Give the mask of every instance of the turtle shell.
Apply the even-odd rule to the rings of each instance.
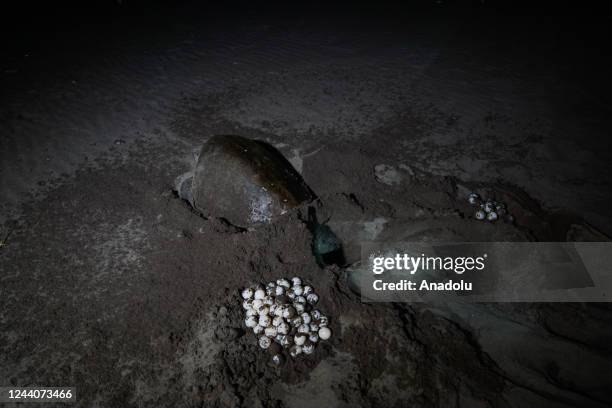
[[[234,225],[244,227],[250,227],[270,222],[290,210],[315,199],[315,195],[303,180],[301,176],[277,149],[265,142],[234,135],[218,135],[212,137],[203,146],[194,173],[192,189],[194,207],[205,215],[225,219]]]

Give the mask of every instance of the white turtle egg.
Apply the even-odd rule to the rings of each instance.
[[[296,315],[296,311],[294,307],[290,306],[289,306],[285,308],[284,307],[282,316],[286,319],[289,319],[295,316]]]
[[[277,286],[275,289],[275,294],[276,296],[280,296],[285,294],[285,288],[282,286]]]
[[[266,296],[265,298],[264,296],[263,302],[264,304],[269,306],[274,304],[274,299],[270,296]]]
[[[245,300],[244,300],[242,305],[245,310],[248,310],[254,308],[253,301],[249,299]]]
[[[480,200],[480,198],[478,194],[474,193],[470,193],[468,197],[468,202],[473,205],[477,204]]]
[[[291,286],[288,280],[284,279],[280,279],[276,281],[277,285],[282,286],[286,288],[289,288]]]
[[[278,333],[276,327],[272,326],[270,326],[265,328],[264,333],[266,336],[271,338],[275,337]]]
[[[267,306],[261,306],[257,311],[260,316],[263,315],[268,315],[269,313],[269,307]]]
[[[290,327],[288,323],[284,322],[281,322],[277,327],[277,329],[278,333],[283,334],[288,334],[290,330]]]
[[[313,293],[313,288],[310,286],[304,286],[303,289],[303,295],[306,296],[311,293]]]
[[[269,337],[263,336],[262,335],[259,339],[259,345],[262,349],[266,349],[269,348],[272,343],[272,341]]]
[[[487,213],[489,213],[493,211],[495,207],[494,203],[489,201],[485,203],[484,207],[484,211]]]
[[[293,286],[299,286],[303,283],[302,282],[301,278],[297,277],[294,277],[291,279]]]
[[[255,328],[253,327],[257,326],[257,318],[254,316],[248,316],[245,320],[245,325],[250,328]]]
[[[484,220],[486,216],[486,215],[485,211],[481,210],[477,210],[475,214],[475,218],[478,220]]]
[[[302,352],[307,355],[309,355],[313,353],[315,348],[314,344],[310,343],[311,342],[306,342],[302,347]]]
[[[258,324],[253,328],[253,330],[254,334],[258,335],[264,332],[265,328],[262,326]]]
[[[302,323],[301,317],[297,316],[299,317],[294,317],[290,322],[291,326],[295,327],[299,327]]]
[[[282,323],[284,323],[284,319],[282,317],[278,316],[275,316],[272,321],[272,325],[276,327],[278,326]]]
[[[294,300],[294,306],[296,302],[297,303],[302,303],[302,304],[306,303],[306,298],[303,296],[296,296]]]
[[[258,316],[258,312],[254,309],[250,309],[246,310],[246,314],[247,318],[249,316]]]
[[[324,340],[328,340],[331,336],[331,330],[327,327],[321,327],[319,330],[318,334],[320,339]]]
[[[315,320],[319,320],[322,314],[321,314],[320,310],[316,309],[311,312],[312,319],[313,318]]]
[[[282,306],[283,305],[278,305],[275,310],[274,313],[275,316],[284,317],[286,311],[286,307]]]
[[[294,300],[296,296],[292,291],[288,291],[286,294],[286,295],[290,300]]]
[[[303,293],[303,288],[300,286],[293,286],[293,293],[297,296],[301,296]]]
[[[302,353],[302,349],[301,346],[293,345],[295,346],[291,347],[289,352],[291,357],[295,358],[296,357]]]
[[[317,323],[311,323],[310,326],[310,331],[316,333],[317,333],[320,327]]]
[[[302,303],[294,303],[294,305],[293,306],[296,312],[296,313],[300,314],[304,313],[305,309],[305,305]]]
[[[270,326],[271,322],[271,318],[267,315],[260,315],[259,318],[259,325],[266,327]]]
[[[253,289],[251,288],[246,288],[242,291],[242,295],[243,299],[252,299],[254,294]]]
[[[318,295],[314,293],[312,293],[308,295],[307,298],[308,303],[313,304],[313,305],[317,303],[319,299]]]
[[[496,212],[494,211],[492,211],[487,214],[487,220],[490,221],[496,221],[498,218],[498,216]]]
[[[326,316],[322,315],[321,315],[319,319],[318,323],[320,327],[324,327],[328,325],[328,318]]]
[[[277,336],[278,342],[281,346],[285,348],[289,347],[292,343],[292,337],[287,335],[282,335],[282,334]]]
[[[263,289],[259,289],[255,291],[254,296],[255,300],[263,299],[266,295],[265,291]]]
[[[297,329],[298,333],[305,333],[305,334],[309,333],[310,329],[309,325],[305,324],[301,324]]]
[[[317,333],[315,332],[310,334],[308,340],[312,343],[317,343],[319,339],[319,337]]]
[[[309,324],[311,321],[311,317],[309,313],[305,312],[301,314],[301,317],[304,324]]]
[[[294,341],[295,345],[300,346],[301,346],[305,343],[306,339],[306,335],[302,334],[298,334],[294,336]]]
[[[252,308],[256,309],[256,310],[260,309],[263,305],[263,300],[261,299],[255,299],[252,303]]]

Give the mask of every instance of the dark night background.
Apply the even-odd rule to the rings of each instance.
[[[612,16],[585,2],[433,1],[351,3],[235,1],[124,1],[20,3],[2,6],[0,74],[0,385],[75,385],[79,391],[78,406],[207,406],[292,407],[317,406],[603,407],[612,405],[610,389],[612,318],[608,304],[475,304],[471,305],[363,304],[345,285],[358,241],[607,241],[612,234],[611,135]],[[324,203],[332,227],[344,242],[348,265],[320,268],[309,254],[313,236],[292,218],[251,232],[237,232],[218,220],[198,218],[172,191],[177,176],[193,167],[202,143],[214,134],[238,134],[267,141],[284,154]],[[243,325],[236,301],[238,287],[284,275],[300,275],[321,290],[321,307],[330,313],[334,337],[312,357],[272,369]],[[464,200],[467,189],[489,192],[507,200],[517,220],[512,225],[476,222]],[[386,179],[376,169],[387,168]]]

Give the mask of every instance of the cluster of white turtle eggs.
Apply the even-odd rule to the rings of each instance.
[[[331,331],[328,325],[328,318],[318,310],[314,308],[319,299],[312,286],[302,285],[302,281],[299,277],[295,277],[290,280],[282,278],[274,282],[269,282],[266,286],[260,285],[251,286],[242,290],[243,306],[246,315],[243,323],[258,336],[258,344],[263,349],[271,349],[273,353],[272,362],[279,365],[282,361],[281,349],[288,349],[291,357],[296,357],[301,354],[309,355],[313,353],[316,345],[320,340],[328,340],[331,336]]]
[[[514,219],[508,212],[505,204],[491,199],[483,200],[477,193],[470,193],[468,197],[468,201],[471,205],[480,207],[475,211],[474,217],[478,220],[486,220],[494,222],[501,218],[506,222],[512,223]]]

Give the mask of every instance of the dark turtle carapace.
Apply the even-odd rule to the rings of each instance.
[[[316,197],[299,174],[280,152],[268,143],[233,135],[217,135],[209,139],[202,148],[194,173],[192,188],[194,207],[207,216],[222,218],[237,226],[248,227],[271,221],[275,218],[300,205],[311,201]]]

